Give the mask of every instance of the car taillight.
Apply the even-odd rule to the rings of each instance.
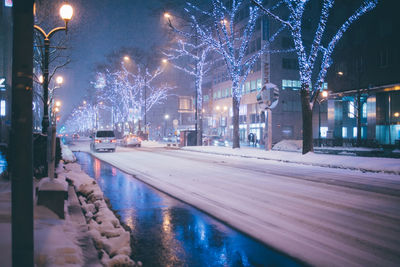
[[[95,143],[101,143],[101,140],[97,139],[95,139]]]
[[[116,143],[116,139],[113,139],[112,138],[111,143]]]

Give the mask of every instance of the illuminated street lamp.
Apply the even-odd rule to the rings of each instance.
[[[328,95],[328,91],[324,90],[321,93],[321,97],[319,98],[317,98],[318,106],[319,106],[318,113],[319,117],[318,124],[318,146],[321,146],[321,103],[322,103],[326,100],[327,100]]]
[[[62,76],[58,76],[56,79],[56,83],[60,85],[64,82],[62,81],[64,81]]]
[[[68,28],[68,23],[71,19],[73,14],[73,9],[69,4],[64,4],[60,9],[60,16],[65,22],[65,27],[57,27],[53,29],[47,34],[39,25],[34,25],[34,29],[38,31],[44,40],[44,45],[43,68],[44,66],[43,73],[43,92],[44,112],[42,122],[42,133],[46,133],[49,123],[48,99],[49,74],[49,66],[50,44],[50,39],[56,32],[61,31],[65,31],[67,34]]]
[[[164,137],[168,136],[167,135],[166,132],[167,134],[167,121],[168,121],[170,117],[169,114],[165,114],[164,117],[165,121],[164,130]]]
[[[171,15],[167,12],[164,13],[164,18],[169,19],[171,18]]]

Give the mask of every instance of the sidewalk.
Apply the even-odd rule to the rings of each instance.
[[[183,147],[182,150],[195,152],[206,153],[229,156],[235,156],[247,158],[253,158],[267,160],[272,160],[282,162],[317,166],[324,167],[357,170],[365,172],[379,172],[400,175],[400,159],[388,158],[366,157],[324,154],[308,153],[304,156],[299,152],[291,152],[274,150],[270,151],[246,147],[242,147],[239,149],[233,149],[229,147],[209,146],[192,146],[188,147]]]
[[[140,262],[136,263],[129,258],[131,253],[130,244],[130,233],[123,228],[113,213],[108,207],[98,186],[95,181],[81,170],[79,164],[73,163],[64,165],[61,161],[57,170],[58,176],[57,183],[63,183],[67,180],[73,181],[74,186],[68,185],[68,200],[64,200],[64,209],[65,219],[61,219],[52,211],[46,207],[37,205],[37,198],[35,194],[34,209],[34,266],[68,266],[72,267],[85,266],[93,267],[108,266],[141,266]],[[11,182],[0,178],[0,265],[5,267],[12,266],[12,259],[11,204]],[[74,157],[71,151],[63,146],[64,160],[72,162]],[[34,180],[35,189],[40,184],[38,180]],[[77,194],[78,190],[80,195],[79,200]],[[82,193],[87,190],[86,194]]]

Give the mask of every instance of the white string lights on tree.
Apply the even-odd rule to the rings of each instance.
[[[249,47],[249,44],[253,39],[256,23],[260,16],[260,11],[259,7],[249,7],[249,15],[244,26],[243,34],[239,34],[239,28],[238,18],[239,11],[247,6],[245,1],[239,0],[233,0],[228,2],[220,0],[212,0],[212,10],[205,11],[191,4],[185,9],[190,18],[196,34],[202,42],[213,48],[217,53],[221,55],[225,62],[226,68],[232,84],[233,124],[233,148],[239,147],[239,111],[240,101],[243,93],[241,89],[256,62],[262,54],[268,51],[271,42],[273,42],[285,26],[278,29],[276,33],[272,34],[270,38],[266,40],[259,51],[249,56],[247,52]],[[288,50],[277,50],[273,53],[294,51],[290,49]],[[179,32],[189,38],[194,34]],[[283,3],[279,2],[274,9]]]
[[[325,36],[328,19],[335,2],[334,0],[323,0],[321,12],[314,36],[308,52],[303,41],[309,39],[304,36],[302,31],[303,27],[302,23],[307,4],[310,4],[310,0],[283,0],[289,12],[288,18],[286,19],[274,13],[273,10],[263,7],[260,0],[252,0],[253,3],[263,11],[267,15],[283,25],[289,30],[293,39],[298,61],[301,86],[302,109],[303,119],[303,154],[313,150],[312,143],[312,110],[315,102],[323,88],[328,69],[333,63],[332,55],[338,43],[350,26],[362,16],[376,7],[378,0],[362,0],[360,7],[355,10],[352,15],[347,18],[332,37]],[[319,68],[316,67],[319,57],[321,62]],[[327,39],[325,46],[321,43]],[[316,77],[313,82],[313,77]]]

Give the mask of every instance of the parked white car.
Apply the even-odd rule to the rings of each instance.
[[[132,134],[128,134],[123,137],[122,144],[124,146],[133,146],[140,147],[141,145],[141,138],[136,135]]]
[[[98,130],[100,131],[96,131],[95,135],[92,138],[90,146],[91,146],[91,150],[96,151],[102,151],[100,150],[113,152],[116,150],[116,146],[117,144],[114,132],[110,130]]]

